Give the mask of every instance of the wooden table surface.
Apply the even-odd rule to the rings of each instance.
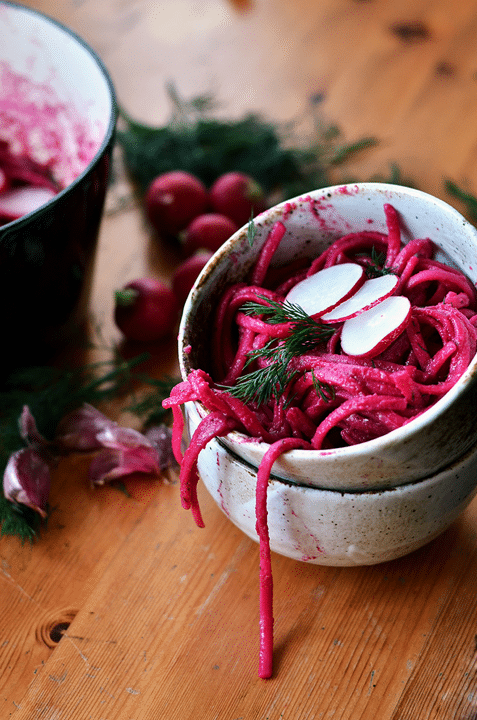
[[[227,520],[202,487],[201,501],[206,527],[200,530],[180,507],[177,478],[137,480],[130,498],[112,487],[91,490],[85,480],[85,462],[81,457],[63,460],[54,476],[49,524],[39,541],[30,546],[8,536],[1,539],[0,608],[0,718],[53,720],[243,720],[475,720],[477,716],[477,501],[439,538],[406,558],[373,567],[336,568],[307,565],[274,554],[275,674],[271,680],[258,679],[258,547]],[[185,98],[212,90],[232,117],[254,109],[277,121],[299,116],[312,96],[322,92],[324,117],[340,126],[350,141],[366,136],[379,137],[379,145],[357,156],[347,169],[364,181],[377,172],[386,176],[393,162],[422,189],[450,201],[443,182],[448,177],[472,191],[477,189],[477,0],[128,0],[31,0],[23,3],[51,15],[75,30],[97,51],[110,71],[120,103],[136,118],[159,125],[167,119],[166,82],[173,81]],[[112,321],[113,289],[145,272],[167,279],[177,259],[150,234],[137,203],[121,203],[129,187],[116,185],[111,191],[102,225],[90,311],[106,345],[120,339]],[[154,372],[178,373],[173,340],[154,349]]]

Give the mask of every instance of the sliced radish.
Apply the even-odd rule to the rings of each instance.
[[[0,218],[9,221],[15,220],[37,209],[56,196],[56,192],[48,188],[24,186],[8,190],[0,194]]]
[[[372,308],[346,320],[343,325],[341,337],[341,346],[344,353],[352,356],[373,357],[379,354],[394,341],[409,324],[411,317],[411,305],[409,299],[403,296],[390,296]]]
[[[367,280],[350,298],[336,306],[333,310],[322,315],[321,320],[324,322],[341,322],[373,307],[391,295],[398,283],[398,276],[391,274],[388,274]]]
[[[300,306],[310,316],[321,315],[329,311],[355,293],[364,281],[365,277],[364,269],[356,263],[345,263],[329,267],[321,270],[295,285],[286,296],[286,301]]]

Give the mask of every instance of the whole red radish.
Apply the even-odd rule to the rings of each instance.
[[[193,218],[205,211],[208,203],[208,193],[203,183],[197,177],[187,172],[178,170],[162,174],[154,179],[148,187],[145,198],[146,212],[151,223],[157,232],[175,236],[189,224]]]
[[[215,212],[223,214],[230,218],[240,227],[248,222],[252,214],[255,216],[265,210],[266,204],[263,189],[251,176],[241,172],[233,171],[221,175],[213,184],[209,192],[211,205]]]
[[[238,230],[236,223],[227,216],[217,213],[206,213],[195,217],[185,230],[183,235],[184,249],[188,255],[200,249],[206,249],[214,252]]]
[[[179,307],[174,291],[155,278],[143,277],[130,282],[121,289],[115,292],[115,303],[114,316],[116,324],[127,339],[142,342],[152,342],[173,333],[178,317]]]
[[[173,276],[172,283],[173,291],[179,303],[183,306],[195,281],[203,268],[211,257],[213,253],[209,251],[202,251],[191,256],[178,266]]]

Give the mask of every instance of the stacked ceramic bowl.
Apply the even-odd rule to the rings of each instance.
[[[274,463],[268,490],[268,520],[271,549],[295,559],[326,565],[372,564],[397,558],[420,547],[444,531],[469,503],[477,490],[477,361],[475,357],[452,389],[427,410],[407,424],[380,437],[356,445],[324,450],[289,450]],[[248,242],[246,226],[237,232],[210,260],[195,284],[184,309],[179,338],[181,372],[184,380],[192,368],[206,369],[210,364],[211,318],[225,286],[246,279],[274,222],[281,221],[287,230],[272,261],[279,267],[298,260],[315,258],[336,239],[345,234],[367,228],[387,233],[383,205],[389,202],[401,217],[403,243],[415,238],[431,238],[438,248],[436,259],[461,270],[475,283],[477,276],[477,231],[455,210],[440,200],[414,189],[377,183],[324,188],[274,207],[255,219],[256,235],[252,245]],[[225,437],[213,439],[199,455],[198,470],[203,482],[227,516],[250,537],[257,539],[255,528],[255,491],[257,470],[268,446],[235,431]],[[198,401],[186,404],[188,431],[192,434],[208,411]]]

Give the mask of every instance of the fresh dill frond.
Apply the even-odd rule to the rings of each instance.
[[[254,222],[253,213],[253,209],[251,215],[247,228],[247,239],[250,247],[252,247],[255,239],[256,233],[256,227]]]
[[[184,122],[190,123],[192,118],[200,116],[205,116],[218,109],[218,105],[215,99],[211,93],[206,93],[199,95],[187,100],[181,97],[174,83],[170,81],[165,86],[166,92],[172,107],[172,112],[171,123],[180,124]]]
[[[120,108],[120,124],[117,134],[118,143],[122,149],[126,168],[142,193],[159,174],[180,168],[197,176],[208,186],[224,172],[239,171],[249,174],[267,193],[277,193],[286,198],[333,184],[332,170],[338,165],[342,165],[354,154],[377,143],[374,138],[365,138],[349,143],[344,140],[341,130],[335,125],[323,121],[321,110],[312,104],[306,108],[306,117],[312,120],[318,111],[321,122],[315,122],[311,137],[304,137],[300,123],[293,121],[286,123],[275,123],[254,112],[237,119],[224,119],[213,116],[218,104],[210,93],[187,100],[183,99],[173,84],[169,83],[165,88],[172,109],[168,122],[160,126],[144,124],[132,118],[124,108]]]
[[[413,188],[417,187],[413,179],[404,175],[401,169],[397,163],[391,162],[389,168],[389,172],[386,174],[378,173],[371,176],[367,181],[374,182],[379,182],[404,186]]]
[[[274,397],[278,400],[283,394],[294,374],[290,372],[288,366],[289,364],[285,357],[280,353],[276,361],[272,362],[268,365],[241,376],[233,387],[224,387],[225,390],[234,397],[240,399],[244,402],[254,402],[258,405],[265,405]]]
[[[349,159],[353,155],[367,148],[374,147],[377,143],[376,138],[368,137],[369,138],[364,138],[352,143],[343,144],[335,148],[334,151],[329,160],[331,165],[338,165],[343,163]]]
[[[291,357],[297,357],[314,350],[316,346],[330,338],[336,330],[333,327],[320,323],[309,316],[293,324],[293,329],[291,335],[285,339],[285,346],[288,352]]]
[[[270,360],[275,359],[280,352],[280,348],[277,344],[276,340],[273,338],[266,343],[263,347],[249,352],[245,366],[246,367],[252,363],[255,359],[259,359]]]
[[[335,399],[335,390],[333,386],[327,383],[322,382],[317,378],[313,369],[312,368],[311,374],[314,388],[317,394],[321,397],[324,402],[329,402]]]
[[[17,505],[9,501],[2,495],[0,498],[0,537],[5,536],[15,536],[19,538],[23,544],[26,542],[33,543],[36,539],[40,531],[41,521],[39,515],[29,508],[22,505]]]
[[[297,373],[290,366],[291,360],[313,350],[321,343],[327,340],[334,333],[334,328],[319,322],[311,317],[297,304],[286,302],[277,302],[260,295],[256,296],[266,301],[267,305],[250,301],[244,304],[243,311],[248,315],[259,315],[267,317],[265,321],[271,324],[292,323],[291,332],[286,338],[278,342],[273,338],[261,348],[249,352],[246,366],[258,359],[270,361],[268,365],[241,376],[233,387],[226,387],[227,392],[245,402],[253,401],[261,405],[269,402],[273,396],[278,400]]]
[[[370,261],[366,264],[365,271],[367,278],[374,278],[388,274],[392,274],[392,269],[385,265],[386,258],[386,254],[381,252],[377,251],[373,245],[371,252]]]
[[[461,188],[454,182],[450,180],[445,180],[445,187],[446,191],[459,201],[462,202],[471,221],[475,223],[477,220],[477,197],[471,193]]]
[[[262,295],[256,296],[268,304],[264,305],[257,302],[249,301],[244,304],[242,310],[245,314],[255,316],[264,316],[264,321],[270,324],[292,323],[292,333],[285,341],[285,345],[289,350],[292,357],[299,355],[315,346],[320,342],[326,340],[333,334],[334,330],[331,326],[319,322],[306,313],[304,309],[298,304],[287,301],[281,302],[270,299]]]
[[[283,311],[283,303],[276,302],[261,295],[256,296],[261,298],[268,304],[264,304],[252,301],[248,301],[242,306],[241,311],[245,314],[251,316],[264,316],[268,319],[265,321],[275,324],[286,322],[285,318],[285,314]]]
[[[312,319],[303,309],[299,304],[293,303],[286,300],[282,302],[270,299],[263,295],[257,294],[257,297],[263,300],[265,304],[252,301],[248,301],[243,305],[242,310],[245,314],[253,316],[265,316],[267,322],[271,324],[292,323],[302,323],[309,324],[309,321],[314,324],[324,328],[325,326]]]
[[[167,376],[157,380],[145,377],[146,376],[136,375],[136,379],[149,386],[152,389],[139,399],[132,402],[126,409],[142,419],[145,425],[153,425],[164,421],[164,419],[170,415],[171,411],[162,407],[162,401],[169,396],[172,389],[179,381],[179,379]]]

